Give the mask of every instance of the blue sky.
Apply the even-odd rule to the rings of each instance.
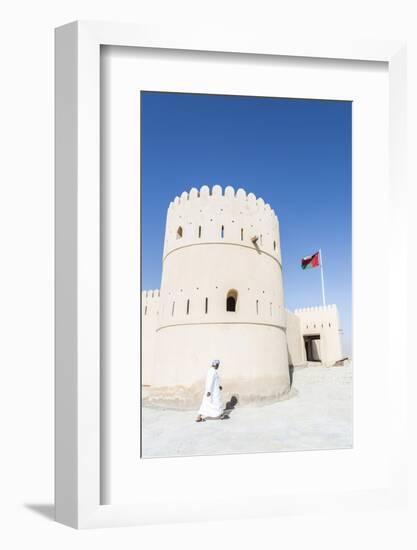
[[[301,258],[322,248],[327,303],[338,304],[342,323],[344,352],[351,354],[351,102],[311,100],[141,92],[142,186],[142,289],[159,288],[166,210],[171,200],[185,190],[204,185],[215,185],[241,187],[270,203],[279,217],[286,307],[290,309],[321,304],[320,269],[300,270]]]

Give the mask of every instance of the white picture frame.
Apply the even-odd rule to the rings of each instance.
[[[392,241],[401,241],[404,236],[405,188],[404,166],[405,136],[405,44],[398,41],[290,41],[269,35],[246,35],[218,29],[215,36],[210,29],[172,29],[108,23],[75,22],[57,29],[56,34],[56,422],[56,520],[76,528],[112,526],[217,517],[213,512],[216,502],[191,513],[175,503],[175,494],[166,500],[163,511],[151,506],[147,510],[134,504],[101,504],[101,415],[107,414],[100,402],[100,90],[100,49],[102,45],[215,52],[246,53],[297,57],[380,61],[388,63],[389,79],[389,119],[390,191],[395,202],[391,223]],[[390,474],[386,486],[353,493],[345,492],[337,494],[287,494],[285,500],[269,501],[253,510],[237,505],[228,517],[245,517],[278,514],[284,511],[304,512],[312,506],[317,509],[380,506],[391,506],[405,499],[406,476],[402,467],[404,459],[403,435],[400,428],[395,439],[395,445],[389,457]],[[401,320],[395,334],[404,344],[399,347],[397,380],[400,388],[405,385],[405,298],[389,302],[389,315]],[[405,425],[400,395],[387,404],[398,425]],[[397,249],[396,278],[405,280],[405,249]]]

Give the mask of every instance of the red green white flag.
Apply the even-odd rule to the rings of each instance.
[[[301,268],[304,269],[316,267],[320,266],[319,255],[319,251],[318,251],[312,255],[302,258],[301,263]]]

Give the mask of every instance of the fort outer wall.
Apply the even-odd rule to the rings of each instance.
[[[340,321],[338,309],[336,305],[329,305],[327,306],[320,306],[297,309],[293,312],[300,320],[300,325],[301,339],[303,342],[304,336],[311,336],[316,335],[320,336],[319,350],[321,363],[326,366],[331,366],[343,358],[341,339]],[[307,361],[306,351],[303,345],[303,361]]]
[[[142,291],[142,304],[141,327],[141,384],[144,386],[151,386],[155,360],[156,332],[157,328],[160,302],[159,295],[159,289]]]
[[[340,322],[337,307],[334,305],[303,308],[296,313],[286,310],[286,331],[288,354],[288,361],[290,366],[299,366],[308,364],[304,344],[304,336],[315,335],[320,335],[320,351],[323,355],[322,360],[319,364],[323,364],[329,366],[333,365],[343,357],[340,334]],[[159,290],[142,292],[142,321],[143,325],[142,340],[142,385],[153,385],[156,338],[156,329],[158,322],[159,298]],[[203,381],[195,391],[201,392]],[[208,362],[211,358],[205,358]]]
[[[201,389],[207,370],[213,359],[221,359],[220,372],[226,396],[237,393],[242,403],[254,401],[266,402],[280,398],[289,391],[289,380],[286,329],[278,220],[273,210],[263,200],[239,190],[235,193],[231,187],[226,188],[224,194],[220,186],[214,186],[212,192],[204,185],[200,190],[194,189],[177,197],[168,210],[165,238],[159,312],[156,332],[155,361],[149,403],[180,407],[195,407],[201,398]],[[228,301],[232,298],[235,303],[235,311],[228,311]]]
[[[305,353],[301,331],[301,322],[299,317],[291,311],[286,310],[286,323],[287,327],[286,329],[289,366],[296,366],[306,362]]]

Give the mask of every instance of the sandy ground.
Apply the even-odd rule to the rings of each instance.
[[[231,412],[229,420],[210,420],[200,423],[195,423],[196,411],[178,411],[143,407],[142,437],[144,458],[157,457],[284,451],[347,448],[352,447],[352,366],[348,365],[343,367],[308,367],[295,369],[291,393],[287,399],[270,405],[237,407]]]

